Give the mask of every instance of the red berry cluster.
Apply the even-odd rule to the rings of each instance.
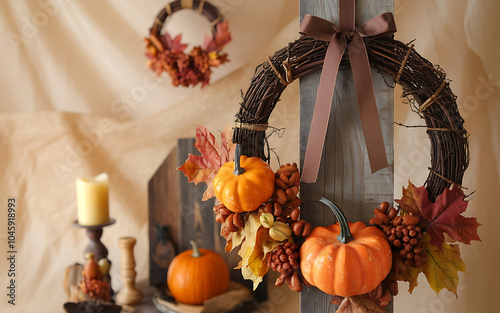
[[[303,289],[302,283],[309,285],[305,280],[301,278],[300,270],[299,249],[300,248],[296,243],[287,242],[287,243],[277,246],[273,251],[270,258],[268,260],[268,266],[272,269],[280,274],[275,283],[278,288],[286,282],[289,287],[292,291],[301,292]]]
[[[402,216],[398,215],[398,211],[393,207],[389,209],[389,202],[384,202],[379,206],[381,207],[374,210],[374,217],[370,219],[370,224],[379,227],[388,236],[388,240],[394,250],[396,250],[406,266],[420,267],[422,262],[426,261],[426,255],[423,253],[422,244],[420,240],[423,236],[422,229],[418,225],[421,217],[407,214]]]
[[[293,271],[299,269],[299,256],[298,245],[293,243],[287,242],[286,244],[277,246],[273,251],[270,258],[268,260],[268,266],[275,271],[280,273],[282,275],[287,276],[293,273]]]

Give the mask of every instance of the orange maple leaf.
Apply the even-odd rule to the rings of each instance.
[[[221,134],[221,142],[220,149],[213,134],[204,126],[197,124],[196,133],[196,140],[194,145],[201,154],[201,156],[189,154],[188,158],[183,165],[177,169],[182,171],[188,179],[188,182],[193,182],[197,184],[204,181],[207,185],[207,188],[203,195],[203,202],[213,197],[214,195],[212,182],[220,167],[225,163],[233,160],[235,148],[236,144],[232,143],[232,129],[229,125]]]

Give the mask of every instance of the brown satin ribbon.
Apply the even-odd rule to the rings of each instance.
[[[362,38],[372,36],[394,33],[396,29],[392,13],[385,13],[375,17],[359,27],[355,28],[355,0],[339,0],[339,19],[340,28],[328,21],[312,15],[305,15],[301,24],[300,33],[324,41],[329,41],[319,85],[317,96],[302,172],[302,181],[308,183],[315,182],[317,178],[326,134],[335,84],[339,66],[344,52],[347,48],[349,55],[356,91],[361,120],[371,167],[372,173],[388,166],[378,110],[376,104],[368,56],[364,42]]]

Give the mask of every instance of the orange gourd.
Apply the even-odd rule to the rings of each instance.
[[[336,215],[339,223],[325,227],[315,227],[303,244],[300,250],[301,268],[304,278],[311,284],[331,295],[346,297],[368,293],[377,287],[388,275],[392,266],[392,255],[391,248],[384,233],[376,227],[367,227],[363,222],[348,223],[339,208],[323,197],[320,201],[328,205]]]
[[[93,253],[90,252],[85,254],[85,256],[84,256],[86,260],[83,271],[82,272],[82,276],[87,278],[90,279],[99,279],[101,276],[99,269],[98,263],[96,262],[95,257]]]
[[[206,249],[198,249],[194,241],[189,241],[194,249],[185,251],[176,256],[172,261],[167,272],[167,285],[172,295],[178,302],[193,305],[201,305],[204,301],[219,295],[227,291],[229,282],[229,271],[223,258],[213,251]]]
[[[223,203],[231,212],[240,213],[253,211],[259,208],[261,204],[266,202],[273,196],[275,185],[275,176],[270,166],[261,159],[257,157],[248,157],[240,154],[240,145],[236,145],[235,162],[227,162],[220,168],[213,181],[214,193],[217,199]]]

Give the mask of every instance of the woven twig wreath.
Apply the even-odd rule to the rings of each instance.
[[[257,67],[250,86],[244,96],[237,115],[232,141],[238,144],[235,149],[234,162],[229,161],[232,147],[227,141],[228,129],[221,134],[221,148],[214,154],[215,136],[197,124],[197,147],[203,156],[191,156],[180,168],[193,183],[206,182],[208,186],[204,199],[215,195],[220,202],[214,207],[215,219],[221,225],[221,234],[226,240],[226,252],[239,246],[240,268],[244,278],[252,280],[255,288],[270,268],[280,274],[275,286],[287,283],[291,290],[299,292],[303,290],[302,284],[315,286],[324,292],[334,296],[333,301],[345,306],[362,298],[382,308],[398,293],[398,281],[410,282],[410,293],[417,284],[417,276],[423,272],[432,288],[437,292],[445,288],[457,294],[458,271],[465,271],[465,266],[460,257],[458,245],[445,242],[444,232],[454,240],[468,245],[473,240],[479,240],[477,219],[461,216],[468,204],[460,184],[469,162],[468,136],[444,71],[422,57],[409,45],[382,35],[396,31],[391,14],[381,14],[354,30],[354,0],[341,0],[340,28],[328,21],[307,14],[301,26],[302,37],[278,51]],[[302,200],[298,196],[301,181],[312,181],[302,166],[302,174],[296,164],[283,164],[275,173],[263,160],[269,160],[266,138],[268,120],[284,89],[296,78],[323,67],[325,62],[329,69],[323,70],[311,129],[320,124],[314,122],[317,113],[326,115],[317,104],[325,104],[324,82],[335,85],[331,77],[337,74],[336,67],[340,62],[340,69],[352,67],[355,84],[366,86],[366,79],[359,80],[360,63],[369,79],[369,65],[401,85],[413,111],[424,119],[431,144],[431,168],[424,187],[416,187],[410,182],[397,204],[398,209],[383,201],[368,223],[377,227],[369,228],[362,222],[352,224],[354,230],[366,229],[377,238],[363,245],[362,251],[369,246],[382,253],[380,260],[364,252],[352,259],[341,257],[338,263],[337,255],[346,256],[345,246],[350,244],[353,237],[361,240],[362,234],[350,234],[350,227],[340,209],[327,199],[318,200],[333,209],[339,223],[325,227],[319,226],[312,229],[311,224],[300,218]],[[368,60],[362,55],[351,51],[366,45]],[[353,274],[341,264],[348,264],[357,269]],[[372,261],[355,265],[351,261],[367,259]],[[358,101],[368,99],[357,90]],[[369,281],[371,274],[381,275]],[[210,146],[206,147],[205,138],[209,138]],[[254,163],[239,166],[246,160]],[[346,47],[351,59],[344,52]],[[368,101],[375,105],[373,97]]]
[[[453,184],[461,186],[463,175],[469,164],[468,133],[463,127],[464,121],[459,113],[455,96],[451,90],[444,71],[421,56],[412,46],[389,37],[377,37],[365,41],[371,67],[392,78],[403,87],[403,95],[409,99],[411,109],[424,119],[431,144],[431,168],[425,184],[431,201]],[[265,62],[258,66],[236,116],[236,126],[232,141],[242,145],[242,154],[249,156],[256,156],[268,161],[269,157],[265,152],[266,131],[258,126],[268,124],[268,119],[286,86],[295,79],[321,68],[324,60],[328,42],[313,39],[305,35],[277,52]],[[345,55],[340,68],[349,68],[349,60]]]
[[[211,68],[229,61],[226,54],[222,53],[224,46],[232,39],[228,27],[228,22],[224,21],[223,17],[217,8],[209,2],[202,0],[197,0],[183,1],[179,0],[167,4],[158,14],[149,32],[150,36],[145,39],[146,47],[146,55],[148,59],[147,67],[159,76],[163,72],[169,73],[173,86],[194,86],[200,83],[204,86],[209,83],[211,74]],[[212,36],[205,37],[204,47],[196,46],[188,53],[183,52],[188,45],[181,43],[181,34],[173,38],[166,32],[161,34],[162,29],[168,17],[183,9],[189,9],[196,10],[208,19],[212,27]]]

